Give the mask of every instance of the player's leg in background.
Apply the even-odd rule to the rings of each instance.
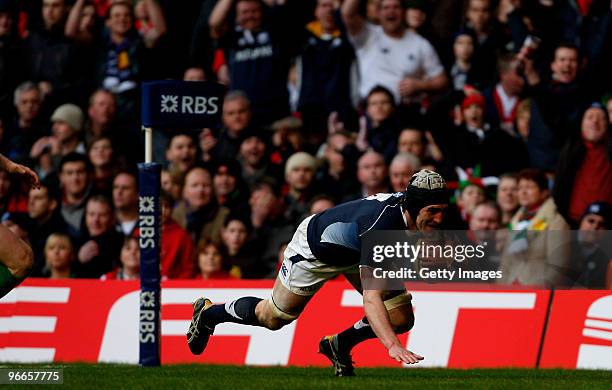
[[[414,324],[414,315],[411,303],[411,295],[405,291],[390,291],[385,299],[384,303],[388,311],[392,326],[397,334],[401,334],[410,330]],[[332,342],[338,351],[343,354],[349,354],[353,347],[366,340],[376,338],[376,335],[368,322],[365,316],[352,326],[333,336]],[[344,275],[349,281],[360,293],[362,292],[361,281],[358,273],[349,273]]]
[[[272,330],[276,330],[290,323],[297,318],[312,296],[303,296],[295,294],[288,290],[277,277],[273,290],[272,297],[268,299],[264,299],[253,297],[243,297],[227,303],[214,305],[205,311],[204,323],[207,327],[212,328],[221,323],[230,322],[248,325],[265,327]]]
[[[20,283],[28,276],[33,264],[33,254],[29,245],[28,245],[5,226],[0,225],[0,298],[4,296]]]

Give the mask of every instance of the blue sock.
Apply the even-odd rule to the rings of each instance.
[[[362,342],[376,337],[376,335],[368,322],[367,317],[365,317],[352,326],[337,335],[334,339],[336,346],[340,352],[346,353],[350,353],[353,347]]]
[[[260,324],[255,314],[255,309],[257,305],[263,299],[254,297],[244,297],[227,303],[214,305],[205,311],[203,315],[205,325],[213,329],[217,324],[227,322],[249,325],[259,326]]]

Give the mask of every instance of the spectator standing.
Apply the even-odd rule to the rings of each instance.
[[[219,47],[223,52],[225,62],[229,68],[230,90],[243,90],[251,100],[255,121],[265,126],[289,114],[287,81],[289,68],[290,50],[293,20],[289,12],[289,5],[277,5],[281,2],[273,1],[265,19],[263,2],[257,0],[219,0],[210,16],[209,23],[212,38],[217,39]],[[235,10],[235,21],[229,21],[231,11]]]
[[[404,23],[405,9],[401,0],[383,0],[379,3],[380,21],[380,26],[375,26],[365,20],[358,12],[359,0],[348,0],[343,2],[341,12],[349,36],[355,48],[359,64],[360,82],[359,90],[361,98],[365,98],[375,86],[380,85],[392,92],[396,102],[410,103],[419,102],[423,94],[439,92],[447,86],[447,79],[437,54],[432,46],[426,39],[415,33],[407,30]]]
[[[315,20],[306,25],[301,44],[301,51],[296,59],[297,81],[299,97],[297,108],[304,122],[304,131],[310,135],[318,134],[314,139],[319,140],[325,136],[322,132],[326,127],[327,118],[333,112],[338,113],[339,119],[351,129],[351,124],[356,123],[356,114],[352,105],[354,93],[351,88],[352,81],[356,78],[356,67],[354,51],[345,33],[336,24],[334,17],[335,9],[335,0],[317,0],[314,13]]]
[[[605,109],[600,104],[594,104],[583,113],[580,136],[570,140],[562,151],[557,170],[555,186],[553,192],[554,197],[560,211],[572,225],[577,226],[583,212],[589,204],[597,201],[612,203],[612,140],[610,136],[609,124]]]

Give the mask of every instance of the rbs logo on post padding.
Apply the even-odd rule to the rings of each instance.
[[[155,225],[156,221],[155,214],[155,199],[151,196],[145,196],[143,197],[139,197],[139,209],[140,231],[140,247],[144,249],[149,248],[155,248]]]
[[[204,114],[215,115],[218,111],[219,101],[219,97],[188,96],[167,95],[161,95],[160,109],[161,113],[186,114],[196,114],[200,115]]]

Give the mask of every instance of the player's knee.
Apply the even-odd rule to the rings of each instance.
[[[399,334],[407,332],[412,329],[414,322],[414,315],[411,300],[411,295],[406,292],[384,301],[385,305],[387,309],[395,332]]]
[[[286,320],[272,317],[267,320],[265,324],[264,324],[267,329],[275,331],[280,329],[286,325],[290,324],[294,320]]]
[[[409,312],[407,311],[403,313],[402,314],[400,321],[396,324],[394,326],[395,333],[400,334],[405,333],[409,331],[413,328],[415,319],[412,310],[411,306]]]
[[[264,302],[260,311],[256,313],[261,324],[268,329],[273,330],[277,330],[294,321],[297,317],[297,315],[287,313],[278,308],[271,299]]]
[[[22,279],[26,278],[29,274],[33,266],[34,261],[34,257],[32,249],[24,243],[25,244],[20,245],[18,249],[15,254],[18,261],[12,270],[14,276],[18,279]]]

